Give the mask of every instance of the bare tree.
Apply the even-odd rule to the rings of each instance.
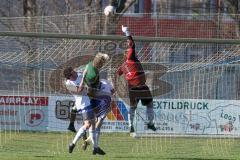
[[[225,3],[226,3],[227,11],[234,21],[235,21],[236,25],[235,24],[237,38],[239,38],[240,34],[240,15],[239,17],[240,9],[240,1],[238,0],[226,0]]]

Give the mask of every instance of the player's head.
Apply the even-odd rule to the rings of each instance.
[[[68,79],[76,79],[77,77],[77,72],[75,71],[74,70],[72,67],[67,67],[65,68],[63,73],[65,78]]]
[[[127,43],[128,47],[133,47],[134,43],[132,36],[128,36],[127,39]]]
[[[94,58],[93,62],[93,66],[97,68],[98,69],[99,69],[105,64],[108,59],[109,61],[109,56],[107,54],[99,53],[101,52],[97,53],[95,57]]]
[[[134,46],[133,45],[133,43],[132,39],[127,39],[127,45],[130,47]]]

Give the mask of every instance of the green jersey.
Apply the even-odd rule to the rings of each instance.
[[[99,71],[93,66],[93,62],[91,61],[87,64],[86,69],[87,70],[84,81],[87,83],[88,87],[96,88],[99,83]]]

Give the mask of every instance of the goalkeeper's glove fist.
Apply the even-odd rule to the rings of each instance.
[[[128,27],[124,27],[122,24],[122,32],[125,33],[126,36],[130,36],[130,32],[128,31]]]

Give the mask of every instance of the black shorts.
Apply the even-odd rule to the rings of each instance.
[[[142,86],[132,87],[129,89],[130,107],[131,105],[131,107],[135,107],[137,103],[138,103],[140,99],[142,104],[142,105],[146,106],[147,105],[151,102],[153,101],[152,95],[148,86],[146,85],[140,85]]]

